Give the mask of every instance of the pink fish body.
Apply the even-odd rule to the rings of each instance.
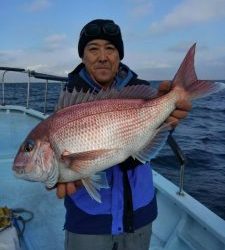
[[[14,161],[13,169],[17,177],[29,180],[45,182],[47,187],[52,187],[58,182],[66,182],[81,179],[88,192],[99,203],[101,199],[97,190],[108,187],[107,181],[105,175],[102,171],[125,160],[130,156],[142,162],[150,161],[166,140],[171,126],[164,123],[174,109],[177,100],[198,98],[220,90],[224,88],[224,84],[198,80],[194,70],[194,60],[195,44],[189,51],[174,78],[171,91],[162,97],[154,98],[148,86],[132,86],[124,88],[121,92],[113,91],[102,92],[95,97],[91,94],[84,94],[75,92],[71,94],[65,92],[61,98],[61,104],[69,99],[74,105],[64,108],[56,112],[38,125],[29,134],[20,148]],[[83,94],[83,101],[76,99]],[[149,99],[146,99],[146,93],[149,93]]]

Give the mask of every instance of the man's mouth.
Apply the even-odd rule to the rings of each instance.
[[[109,68],[107,67],[99,67],[95,69],[99,70],[109,70]]]

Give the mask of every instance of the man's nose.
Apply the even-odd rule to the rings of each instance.
[[[99,60],[102,61],[106,61],[107,59],[107,55],[106,50],[102,49],[101,48],[99,55]]]

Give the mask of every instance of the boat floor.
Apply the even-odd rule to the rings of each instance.
[[[62,250],[64,242],[64,234],[63,227],[64,225],[65,211],[62,200],[57,199],[55,191],[47,191],[42,183],[33,183],[22,180],[16,179],[13,175],[11,168],[14,157],[21,143],[27,134],[40,120],[34,113],[27,114],[22,110],[20,111],[0,110],[0,132],[1,133],[0,148],[0,206],[6,206],[10,208],[22,208],[33,212],[34,216],[32,220],[26,224],[23,243],[23,249],[27,249],[38,250],[42,249],[49,250]],[[212,235],[212,230],[207,228],[203,225],[196,223],[195,218],[189,216],[186,211],[179,206],[176,199],[169,200],[167,196],[167,191],[175,188],[174,185],[166,191],[166,189],[161,189],[159,184],[165,182],[167,186],[167,180],[154,172],[155,183],[157,190],[157,196],[159,211],[159,215],[157,219],[153,224],[153,232],[151,242],[151,250],[169,249],[172,250],[206,250],[220,250],[225,249],[225,238],[218,238],[217,232]],[[221,219],[219,226],[224,225]]]
[[[40,120],[35,117],[19,112],[0,112],[0,131],[1,135],[0,150],[0,173],[1,171],[0,180],[0,206],[5,206],[16,209],[21,208],[31,211],[34,215],[32,221],[26,223],[24,235],[24,240],[29,249],[37,249],[56,250],[63,249],[63,242],[64,234],[63,229],[65,213],[63,205],[63,201],[57,198],[54,191],[47,191],[43,184],[39,183],[26,181],[15,178],[11,169],[12,165],[13,159],[21,143],[29,132]]]

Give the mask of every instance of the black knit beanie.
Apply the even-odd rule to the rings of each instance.
[[[96,19],[95,19],[85,25],[81,31],[78,46],[78,52],[81,59],[83,57],[84,49],[87,43],[95,39],[102,39],[110,41],[117,49],[118,50],[120,59],[122,60],[124,56],[124,49],[122,37],[121,32],[119,26],[115,24],[112,20]],[[118,28],[116,33],[115,34],[107,32],[105,32],[104,26],[108,25],[109,24],[114,24],[116,28]],[[93,29],[92,32],[89,36],[88,32],[88,29],[94,28],[93,27],[93,26],[98,28],[98,32],[94,33]]]

